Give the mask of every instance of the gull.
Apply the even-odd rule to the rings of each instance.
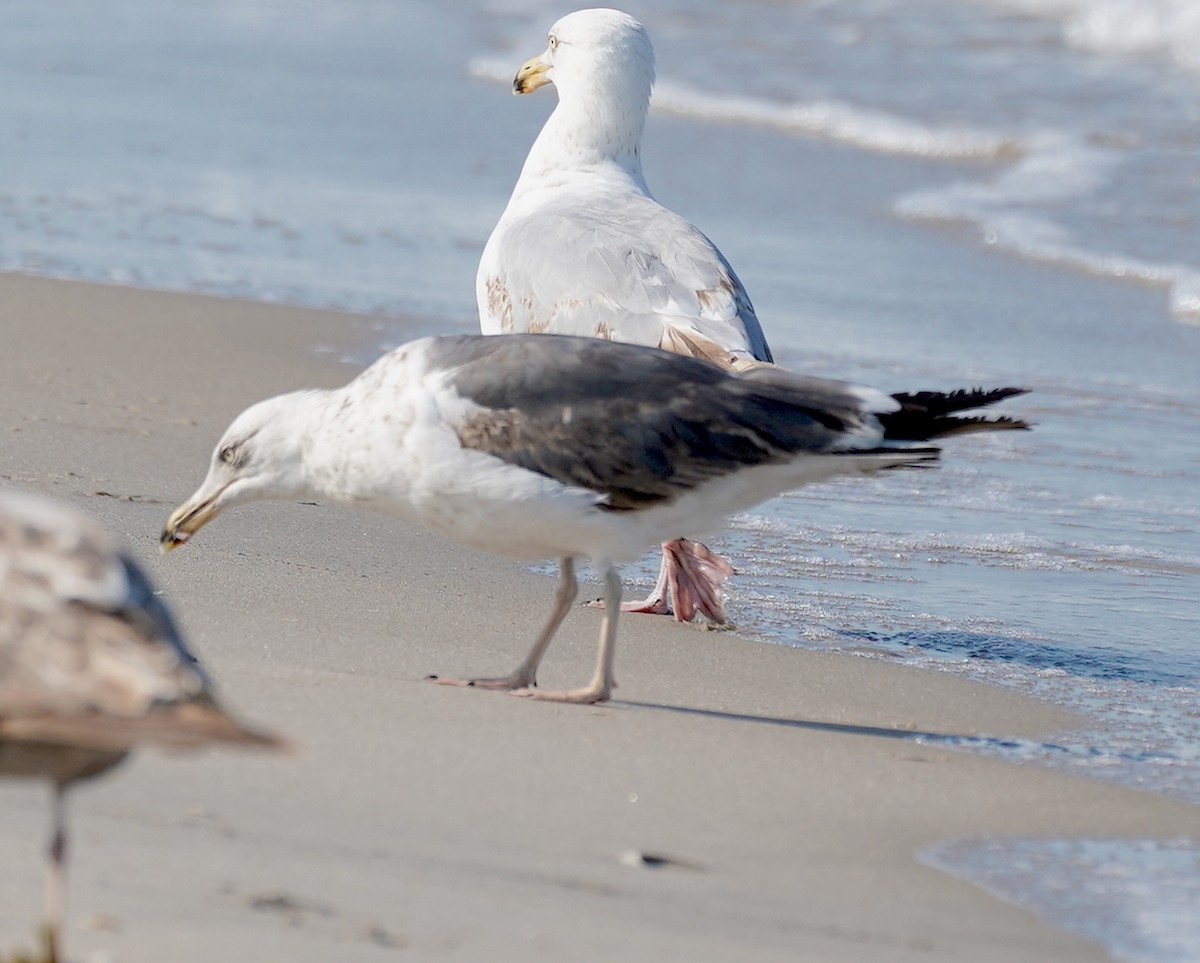
[[[553,82],[560,100],[532,147],[507,206],[486,245],[477,271],[476,290],[482,333],[552,333],[581,335],[645,345],[704,359],[727,369],[741,370],[773,359],[746,290],[721,252],[699,229],[655,200],[646,185],[641,164],[641,141],[655,74],[654,52],[645,28],[633,18],[617,10],[591,9],[568,14],[551,27],[546,51],[521,66],[512,89],[523,95]],[[728,562],[699,543],[674,538],[664,543],[659,581],[645,601],[626,603],[624,610],[673,615],[679,621],[691,621],[697,611],[718,624],[727,622],[719,587],[733,570]]]
[[[223,711],[215,700],[211,680],[188,651],[167,608],[141,570],[97,524],[75,510],[41,496],[15,491],[0,491],[0,777],[34,777],[48,780],[53,790],[53,830],[49,849],[44,962],[57,962],[65,917],[66,849],[65,793],[73,783],[100,775],[120,763],[138,744],[151,743],[173,748],[192,748],[221,743],[263,748],[282,747],[276,737],[243,726]]]
[[[727,517],[792,488],[841,475],[933,463],[940,449],[916,442],[968,431],[1028,427],[1017,419],[957,415],[1022,392],[1016,388],[889,395],[872,388],[761,367],[736,376],[700,360],[641,346],[563,335],[466,335],[415,340],[382,357],[342,389],[291,392],[257,403],[236,417],[214,449],[206,477],[195,493],[170,514],[160,540],[164,551],[175,548],[230,506],[262,499],[328,500],[395,514],[462,543],[520,559],[558,559],[560,576],[552,613],[523,662],[507,677],[436,680],[446,683],[504,690],[535,699],[591,704],[610,699],[622,584],[618,568],[670,535],[710,532]],[[536,673],[549,644],[577,596],[575,562],[588,557],[603,580],[605,607],[595,672],[587,686],[551,692],[536,688]]]

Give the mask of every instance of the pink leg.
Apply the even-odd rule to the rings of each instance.
[[[616,685],[614,677],[615,642],[622,589],[619,573],[610,565],[604,568],[605,591],[605,614],[602,625],[596,667],[592,680],[584,687],[572,690],[548,691],[530,687],[515,690],[512,694],[536,700],[583,704],[592,704],[607,701]]]
[[[728,621],[721,598],[721,585],[735,571],[729,562],[700,543],[689,539],[680,539],[662,544],[663,557],[658,580],[653,590],[644,600],[623,603],[620,609],[624,612],[665,615],[672,613],[676,621],[691,622],[698,612],[716,624],[723,624]],[[603,608],[603,600],[598,600],[588,604]]]
[[[672,607],[677,621],[692,621],[697,611],[714,623],[722,624],[728,621],[723,607],[721,585],[735,571],[729,562],[700,543],[692,540],[681,539],[664,546],[664,558],[669,550],[673,558],[673,579],[670,584]]]
[[[674,582],[676,565],[672,554],[668,549],[669,543],[664,543],[662,558],[658,580],[648,596],[644,600],[623,602],[620,611],[633,613],[664,615],[671,614],[672,610],[669,600],[670,585]],[[602,599],[589,603],[595,607],[603,607],[604,603]]]
[[[570,611],[578,592],[578,587],[574,572],[574,562],[572,558],[560,559],[560,580],[556,591],[554,608],[548,621],[524,661],[508,676],[492,678],[463,678],[429,675],[425,679],[441,685],[460,686],[509,691],[530,689],[536,686],[536,675],[538,667],[555,633]]]

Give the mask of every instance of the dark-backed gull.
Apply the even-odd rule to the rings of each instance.
[[[732,375],[704,361],[649,348],[589,338],[549,335],[428,337],[397,348],[341,389],[300,391],[259,402],[237,417],[217,445],[202,486],[170,515],[162,535],[163,550],[176,547],[229,506],[260,499],[317,497],[398,514],[457,541],[516,558],[558,558],[561,576],[552,615],[522,664],[506,678],[440,681],[511,690],[533,698],[590,703],[610,698],[621,582],[617,567],[669,536],[694,535],[718,529],[727,517],[789,489],[831,477],[934,462],[940,449],[915,443],[963,431],[1026,427],[1020,421],[956,415],[1021,392],[1014,388],[889,396],[870,387],[795,375],[771,366]],[[552,693],[535,688],[537,665],[576,596],[575,559],[589,557],[604,580],[606,609],[594,678],[581,689]]]

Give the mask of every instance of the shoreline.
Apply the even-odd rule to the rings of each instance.
[[[217,436],[245,405],[283,390],[344,384],[358,369],[313,347],[367,344],[380,320],[282,305],[0,273],[0,329],[17,348],[0,356],[2,483],[66,498],[117,532],[167,595],[187,635],[235,712],[280,729],[301,746],[296,758],[260,760],[217,751],[181,763],[151,753],[72,798],[71,956],[107,953],[116,961],[251,958],[373,960],[398,947],[445,959],[610,958],[636,944],[644,958],[862,959],[1099,960],[1105,951],[920,863],[915,854],[942,840],[994,836],[1200,836],[1200,807],[1097,781],[913,741],[914,733],[1039,738],[1083,721],[1068,712],[991,685],[880,660],[790,648],[628,616],[621,620],[617,699],[597,708],[560,707],[422,684],[427,672],[504,671],[517,659],[548,608],[552,582],[512,562],[459,547],[385,516],[290,503],[250,506],[219,519],[183,551],[161,559],[156,538],[167,513],[198,484]],[[28,785],[0,783],[9,871],[0,882],[0,953],[30,944],[40,909],[40,850],[48,826],[43,795]],[[547,686],[587,677],[600,613],[573,611],[546,659]],[[628,851],[662,854],[677,862],[658,870],[624,865]]]

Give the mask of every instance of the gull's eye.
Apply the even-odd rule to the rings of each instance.
[[[233,445],[228,445],[221,449],[219,456],[220,461],[225,464],[230,465],[235,462],[237,455],[237,448]]]
[[[559,42],[557,37],[554,35],[549,35],[548,40],[548,45],[550,50],[553,51],[557,48]]]

